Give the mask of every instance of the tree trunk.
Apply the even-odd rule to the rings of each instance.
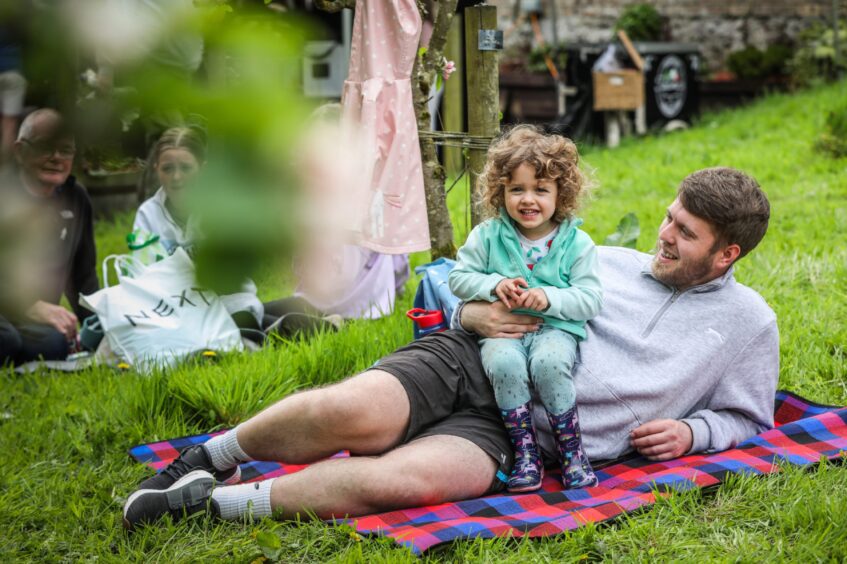
[[[431,244],[431,253],[433,260],[442,257],[455,258],[456,250],[453,239],[453,227],[447,206],[445,189],[446,173],[444,167],[439,163],[434,139],[420,137],[423,176]],[[438,3],[438,10],[435,15],[432,35],[425,54],[417,58],[412,72],[413,88],[413,102],[419,131],[430,131],[431,117],[427,105],[432,89],[432,79],[443,69],[443,51],[446,44],[448,32],[457,4],[457,0],[444,0]]]

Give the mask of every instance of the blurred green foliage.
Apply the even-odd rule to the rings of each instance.
[[[643,3],[628,5],[622,12],[615,25],[615,31],[624,30],[632,41],[659,41],[662,37],[662,18],[658,11],[650,4]]]
[[[638,238],[640,234],[640,225],[637,217],[635,213],[630,212],[621,218],[614,232],[606,236],[603,244],[609,246],[617,246],[635,249],[637,246]]]
[[[824,131],[816,144],[817,149],[836,158],[840,158],[847,157],[847,102],[843,101],[831,111],[827,115],[824,127]]]
[[[545,73],[549,72],[546,62],[546,58],[549,57],[557,69],[561,70],[565,69],[567,62],[567,53],[563,46],[559,46],[553,47],[545,44],[543,47],[535,47],[529,52],[527,62],[527,70],[534,73]]]
[[[782,44],[774,44],[767,47],[764,52],[755,47],[750,46],[732,53],[727,57],[727,66],[739,79],[761,79],[785,74],[788,60],[793,56],[793,50],[790,46]]]
[[[74,107],[76,122],[115,124],[116,118],[136,111],[145,127],[159,126],[159,130],[191,121],[205,125],[209,146],[207,163],[191,194],[192,208],[200,220],[203,239],[197,246],[196,260],[199,282],[223,293],[235,290],[264,261],[289,254],[295,243],[297,186],[301,183],[292,164],[310,107],[300,93],[300,56],[310,27],[305,19],[289,14],[280,14],[260,7],[235,9],[223,3],[199,9],[190,17],[175,20],[160,41],[200,34],[204,41],[203,73],[199,76],[173,71],[150,57],[122,57],[120,53],[104,54],[116,62],[113,74],[123,80],[110,96],[101,96]],[[111,144],[106,135],[115,133],[113,127],[83,128],[89,144]]]
[[[831,24],[816,24],[803,31],[798,38],[798,47],[788,64],[788,68],[793,82],[796,86],[803,87],[809,86],[835,78],[847,68],[847,21],[840,19],[838,27],[838,37],[840,45],[840,54],[836,60],[835,41],[836,33]]]
[[[262,264],[290,255],[296,243],[298,187],[302,184],[294,164],[311,106],[301,95],[301,62],[304,44],[314,29],[302,12],[279,12],[260,2],[166,0],[127,2],[39,2],[23,0],[0,5],[0,25],[23,45],[24,73],[29,83],[28,104],[54,107],[67,116],[75,128],[79,150],[78,168],[121,168],[136,157],[144,157],[155,138],[167,127],[200,123],[208,139],[207,163],[189,195],[204,238],[197,244],[197,270],[200,283],[223,293],[234,290]]]

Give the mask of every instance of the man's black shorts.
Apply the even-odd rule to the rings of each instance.
[[[404,442],[427,436],[448,435],[465,438],[478,446],[498,463],[498,471],[491,491],[499,491],[504,487],[512,466],[513,452],[492,391],[481,362],[477,337],[460,331],[447,331],[433,334],[418,340],[381,359],[373,369],[386,371],[396,377],[405,388],[410,402],[410,422]]]

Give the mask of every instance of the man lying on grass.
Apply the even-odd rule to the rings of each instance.
[[[423,338],[382,359],[377,366],[336,385],[291,395],[207,444],[190,447],[159,474],[143,482],[125,503],[124,522],[129,529],[168,514],[175,519],[204,510],[223,519],[274,517],[284,519],[313,514],[321,518],[350,516],[471,498],[502,490],[512,462],[510,444],[479,356],[477,337],[517,337],[538,328],[538,318],[511,314],[502,303],[469,302],[456,313],[461,328]],[[732,264],[755,248],[767,230],[770,203],[753,178],[733,169],[716,168],[695,172],[684,180],[659,230],[656,256],[623,248],[599,247],[600,273],[606,301],[603,311],[587,324],[587,336],[574,371],[584,449],[592,462],[617,458],[633,451],[657,461],[692,453],[723,450],[771,427],[780,355],[775,315],[758,293],[734,281]],[[312,465],[297,473],[261,482],[239,485],[239,463],[256,459]],[[549,429],[539,428],[541,446],[550,460],[555,460]],[[354,454],[350,458],[323,460],[344,448]]]

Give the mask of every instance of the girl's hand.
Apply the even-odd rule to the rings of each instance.
[[[497,296],[507,308],[512,309],[513,307],[509,300],[513,301],[517,304],[528,285],[522,277],[501,280],[495,288],[495,293]]]
[[[545,310],[549,307],[549,302],[545,292],[540,288],[534,288],[524,292],[522,296],[518,300],[517,306],[522,308],[541,312]]]

